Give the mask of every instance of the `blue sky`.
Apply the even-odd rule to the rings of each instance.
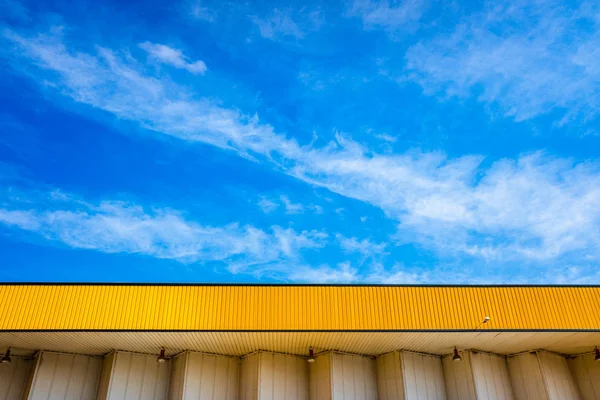
[[[344,2],[225,2],[221,1],[69,2],[0,0],[0,281],[22,281],[409,283],[600,283],[600,9],[596,2],[526,1],[456,2],[351,0]]]

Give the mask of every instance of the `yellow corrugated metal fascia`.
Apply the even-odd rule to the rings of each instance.
[[[413,330],[470,330],[475,328],[487,314],[491,317],[491,322],[477,329],[508,330],[600,330],[600,295],[600,287],[457,286],[451,287],[429,286],[299,286],[173,285],[21,285],[0,285],[0,330],[216,330],[220,331],[251,330],[265,331],[290,330],[338,330],[342,331]]]

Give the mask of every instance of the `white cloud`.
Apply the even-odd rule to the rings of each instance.
[[[290,200],[288,196],[282,195],[281,194],[280,199],[283,204],[284,205],[286,214],[298,214],[303,212],[304,211],[304,207],[302,204],[298,203],[294,203]]]
[[[303,265],[296,266],[293,268],[285,267],[286,270],[290,271],[284,279],[287,279],[298,282],[323,283],[341,283],[384,284],[422,284],[436,282],[465,282],[469,281],[469,277],[459,274],[450,274],[436,275],[435,273],[409,270],[398,264],[394,265],[390,270],[386,270],[381,264],[373,264],[364,268],[357,268],[357,266],[353,266],[351,262],[346,261],[340,263],[333,267],[325,265],[314,267]],[[277,273],[271,276],[278,277]]]
[[[36,72],[51,73],[46,77],[40,77],[47,88],[54,88],[60,93],[76,101],[110,113],[121,119],[135,121],[146,129],[192,142],[202,142],[222,148],[236,151],[245,157],[251,158],[250,153],[268,154],[275,149],[285,149],[290,152],[298,151],[297,143],[275,134],[272,127],[261,124],[256,116],[246,116],[236,110],[223,108],[205,99],[197,99],[185,89],[164,78],[160,80],[148,74],[143,65],[129,56],[125,57],[106,48],[96,47],[96,53],[84,53],[72,51],[65,45],[60,27],[50,33],[27,38],[7,29],[1,33],[9,46],[13,46],[14,53],[1,53],[11,58],[17,69],[25,73],[32,73],[31,66],[20,63],[28,60],[41,69]]]
[[[588,4],[581,3],[578,8],[572,8],[565,3],[552,0],[506,2],[489,2],[483,11],[465,18],[453,33],[422,41],[408,50],[406,54],[407,68],[410,72],[408,79],[418,82],[428,94],[443,92],[448,96],[477,96],[478,100],[498,108],[500,112],[519,121],[558,110],[565,115],[559,123],[564,123],[576,116],[584,119],[597,117],[600,110],[600,69],[597,62],[600,48],[600,22],[598,10]]]
[[[302,38],[304,34],[296,23],[291,17],[290,13],[282,11],[278,9],[274,9],[272,13],[269,17],[263,19],[258,17],[253,17],[253,22],[258,26],[260,33],[263,38],[272,39],[276,38],[278,36],[292,36],[296,38]]]
[[[576,258],[587,252],[598,254],[595,244],[600,238],[600,168],[598,164],[575,163],[569,160],[555,159],[540,153],[522,156],[516,160],[499,160],[484,168],[480,166],[481,157],[463,157],[450,160],[440,154],[383,155],[367,155],[354,143],[349,143],[348,150],[331,154],[313,153],[306,163],[295,170],[296,175],[310,183],[320,185],[342,195],[361,200],[381,208],[390,217],[400,222],[399,237],[409,242],[417,241],[428,247],[443,251],[471,254],[490,259],[524,258],[530,260],[550,260],[569,254]]]
[[[73,52],[67,48],[59,34],[24,37],[9,31],[4,35],[16,49],[10,60],[18,70],[25,70],[45,85],[46,90],[55,90],[77,102],[106,111],[122,119],[135,121],[152,132],[176,137],[192,142],[201,142],[234,151],[246,158],[268,162],[275,167],[310,184],[326,188],[333,192],[374,205],[399,224],[398,240],[414,243],[439,251],[491,260],[557,261],[577,264],[580,258],[600,256],[597,244],[600,240],[600,168],[597,162],[579,163],[538,153],[481,164],[483,158],[478,156],[447,158],[444,154],[413,151],[405,154],[378,154],[340,133],[325,147],[302,146],[275,131],[271,126],[259,122],[258,117],[248,117],[235,110],[222,108],[206,100],[196,99],[193,94],[165,79],[159,80],[145,73],[143,65],[102,48],[95,54]],[[42,70],[32,70],[32,62]]]
[[[262,195],[258,204],[262,211],[267,214],[271,213],[276,210],[282,205],[285,213],[286,214],[292,215],[295,214],[302,214],[308,211],[317,214],[323,214],[323,209],[320,205],[310,204],[306,205],[301,203],[295,203],[286,195],[280,195],[278,199],[270,199]]]
[[[280,205],[276,203],[263,196],[258,203],[259,206],[264,213],[268,214],[276,210],[279,206]]]
[[[297,12],[290,9],[281,9],[275,8],[270,14],[262,18],[257,16],[252,16],[252,21],[258,28],[261,36],[266,39],[272,40],[276,40],[287,37],[292,37],[296,39],[301,39],[309,32],[317,31],[323,25],[323,18],[321,12],[318,10],[309,11],[304,8]]]
[[[315,231],[297,232],[275,226],[268,231],[249,226],[234,224],[222,226],[206,226],[185,218],[180,212],[169,209],[146,209],[141,206],[120,201],[105,201],[95,204],[76,199],[69,195],[57,196],[55,192],[50,192],[37,201],[35,193],[25,194],[20,197],[30,199],[26,202],[13,201],[10,207],[0,208],[0,224],[36,234],[50,241],[59,242],[71,248],[96,250],[107,253],[130,253],[186,262],[229,261],[246,266],[277,262],[295,260],[303,249],[313,249],[323,247],[328,235]]]
[[[295,269],[290,273],[289,278],[290,280],[302,282],[321,283],[355,283],[359,278],[358,270],[351,266],[350,262],[345,262],[339,264],[334,268],[328,266],[312,267],[301,266]]]
[[[204,6],[203,2],[198,0],[190,1],[187,6],[188,6],[188,10],[190,15],[194,18],[200,20],[208,22],[214,22],[215,18],[214,14],[208,8]]]
[[[354,0],[348,12],[350,16],[357,16],[361,18],[365,28],[370,29],[377,27],[381,27],[385,29],[392,30],[409,27],[420,19],[427,2],[423,0],[401,0],[397,1],[391,0]]]
[[[198,74],[202,75],[206,72],[207,68],[204,62],[200,60],[193,62],[188,62],[188,59],[183,54],[181,50],[175,49],[165,45],[152,43],[148,42],[144,42],[139,45],[142,49],[146,51],[151,58],[157,60],[158,62],[173,66],[180,69],[184,69],[193,74]]]
[[[397,140],[397,138],[393,136],[386,134],[375,134],[374,137],[383,141],[390,143],[395,143]]]
[[[347,253],[359,253],[365,259],[383,256],[387,254],[385,250],[388,244],[384,243],[375,243],[367,239],[360,240],[355,237],[349,238],[337,233],[336,238],[342,250]]]

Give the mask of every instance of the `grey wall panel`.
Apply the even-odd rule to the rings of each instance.
[[[462,361],[458,362],[453,361],[453,355],[451,354],[443,357],[443,367],[446,391],[448,400],[476,400],[477,398],[475,383],[472,370],[470,353],[466,352],[461,353]]]
[[[513,400],[513,394],[509,376],[507,363],[505,357],[484,353],[471,353],[470,357],[476,389],[478,399],[493,400]]]
[[[578,385],[581,395],[584,400],[595,400],[600,399],[600,362],[596,362],[594,358],[594,354],[586,354],[567,361],[569,365],[573,376]]]
[[[375,365],[375,361],[369,357],[335,353],[331,353],[332,400],[377,400],[377,391]]]
[[[108,358],[104,361],[110,364],[110,370],[104,369],[100,386],[99,394],[106,392],[105,397],[99,397],[99,400],[166,400],[168,396],[169,381],[171,372],[171,361],[162,364],[156,363],[156,355],[150,355],[122,352],[117,352],[111,356],[112,364]],[[108,384],[104,381],[108,379]]]
[[[97,396],[98,400],[103,400],[107,399],[113,365],[115,360],[115,353],[110,353],[104,358],[98,390],[98,394]]]
[[[411,400],[446,400],[446,391],[441,357],[425,355],[408,352],[401,353],[404,376],[405,391],[406,399]]]
[[[542,351],[537,354],[548,397],[551,400],[577,400],[581,399],[578,388],[570,372],[566,359],[559,355]]]
[[[168,400],[183,400],[185,396],[184,390],[185,388],[186,368],[188,360],[188,353],[184,353],[174,357],[171,361],[171,375],[169,385]]]
[[[507,360],[510,379],[514,397],[517,400],[547,400],[548,398],[542,374],[538,360],[537,354],[533,353],[527,353],[510,357]]]
[[[240,395],[240,400],[274,400],[278,399],[301,400],[308,400],[309,396],[308,369],[307,361],[303,358],[295,356],[279,354],[268,352],[258,352],[243,358],[241,370]]]
[[[183,395],[182,400],[234,400],[238,398],[239,387],[238,387],[240,375],[239,370],[240,360],[237,358],[221,356],[190,352],[185,354],[185,374]]]
[[[24,394],[34,362],[33,360],[12,356],[12,362],[9,364],[0,364],[0,400],[21,400]]]
[[[102,359],[81,355],[41,352],[38,356],[29,394],[27,400],[76,400],[87,399],[92,400],[96,398],[102,366]]]
[[[275,400],[279,399],[298,400],[308,400],[309,395],[308,372],[308,364],[306,359],[296,356],[279,354],[267,352],[260,352],[259,357],[259,396],[260,400]]]
[[[239,400],[258,400],[259,390],[258,382],[259,376],[259,353],[254,353],[247,356],[242,359],[240,372],[239,395]]]
[[[331,377],[332,373],[331,368],[331,353],[323,353],[325,354],[318,355],[315,362],[309,365],[310,400],[332,400],[331,381]]]
[[[397,400],[405,398],[404,389],[404,382],[401,356],[399,352],[393,352],[377,357],[376,362],[377,391],[379,400]]]

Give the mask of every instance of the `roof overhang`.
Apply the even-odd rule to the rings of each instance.
[[[25,354],[40,350],[102,355],[114,350],[156,353],[163,346],[172,354],[187,350],[226,355],[239,356],[258,350],[304,355],[311,346],[319,351],[332,350],[375,356],[396,350],[403,350],[442,355],[450,353],[454,347],[507,355],[539,349],[571,355],[589,352],[600,342],[600,286],[415,286],[228,285],[15,284],[0,285],[0,348],[9,346]],[[488,323],[482,323],[485,316],[491,317]]]

